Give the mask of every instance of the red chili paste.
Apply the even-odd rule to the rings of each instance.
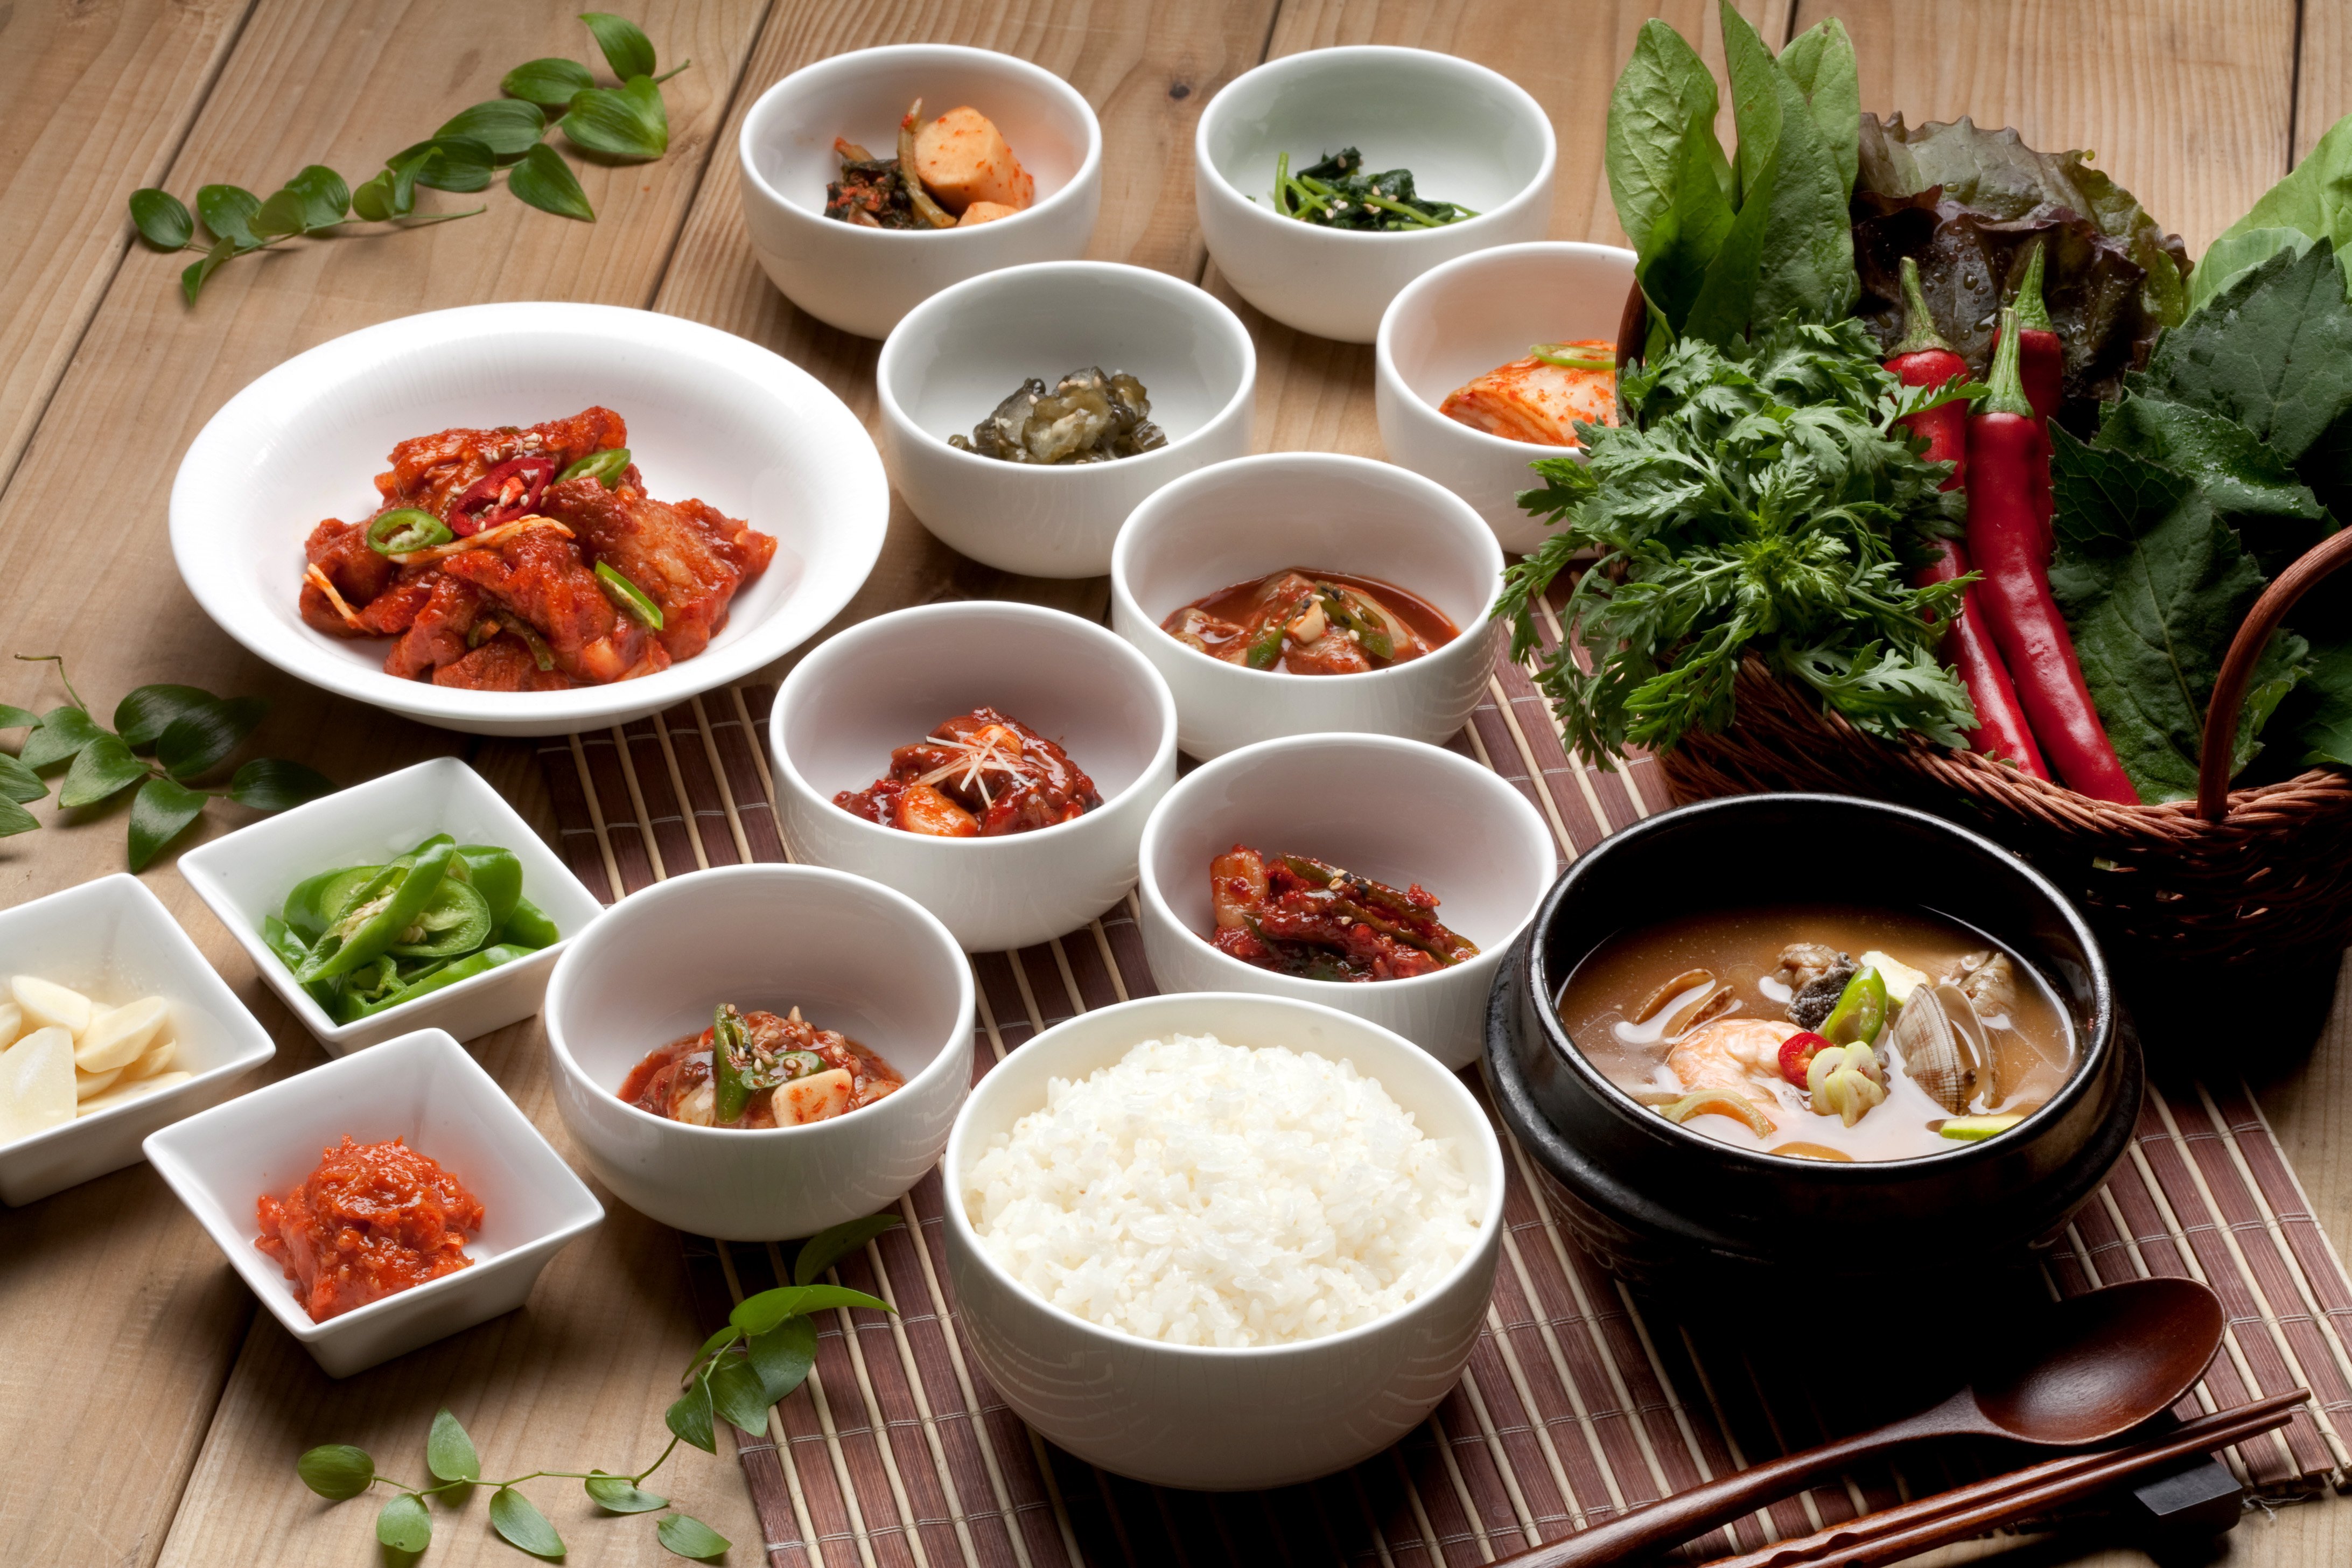
[[[467,1237],[481,1228],[484,1207],[456,1176],[399,1140],[357,1146],[345,1135],[340,1148],[325,1149],[314,1172],[282,1198],[265,1194],[257,1200],[258,1247],[282,1265],[313,1321],[320,1321],[462,1268],[472,1261],[461,1252]]]

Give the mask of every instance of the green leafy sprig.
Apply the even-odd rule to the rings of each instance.
[[[376,1536],[382,1545],[411,1554],[425,1551],[433,1534],[427,1499],[453,1507],[478,1485],[493,1488],[488,1511],[492,1530],[516,1549],[544,1559],[562,1559],[567,1548],[551,1522],[519,1488],[525,1482],[546,1478],[577,1479],[600,1510],[620,1516],[670,1510],[668,1499],[643,1490],[643,1483],[667,1460],[681,1441],[716,1455],[715,1416],[751,1434],[766,1430],[769,1410],[802,1385],[815,1358],[816,1331],[808,1314],[847,1307],[894,1312],[890,1304],[858,1290],[819,1281],[837,1261],[901,1223],[886,1213],[835,1226],[803,1242],[793,1263],[793,1284],[751,1296],[734,1307],[727,1325],[708,1338],[682,1378],[686,1390],[665,1415],[672,1438],[653,1463],[634,1473],[539,1469],[499,1480],[484,1479],[477,1449],[457,1418],[446,1408],[437,1413],[427,1435],[425,1458],[436,1485],[415,1486],[378,1473],[370,1454],[350,1445],[326,1445],[304,1452],[295,1467],[306,1487],[334,1502],[356,1498],[380,1485],[392,1490],[377,1515]],[[656,1542],[672,1554],[696,1560],[716,1559],[731,1542],[689,1514],[670,1511],[656,1523]]]
[[[140,188],[128,198],[131,218],[143,241],[158,250],[202,253],[182,274],[183,295],[192,306],[215,270],[230,259],[300,237],[337,236],[359,223],[386,225],[390,233],[478,215],[487,207],[419,215],[415,209],[418,185],[458,194],[485,191],[503,170],[510,195],[540,210],[592,223],[596,216],[574,172],[544,138],[551,121],[573,145],[598,158],[635,162],[659,159],[668,148],[668,123],[658,85],[692,65],[690,59],[656,77],[656,49],[638,26],[614,14],[582,14],[619,85],[600,88],[587,67],[566,58],[541,58],[517,67],[501,80],[502,97],[462,110],[428,138],[394,154],[378,172],[354,188],[325,164],[310,164],[267,199],[231,184],[208,184],[198,189],[194,215],[183,201],[160,188]]]
[[[220,698],[190,685],[159,684],[136,688],[117,705],[111,731],[99,725],[68,678],[61,656],[17,656],[21,661],[55,663],[70,702],[41,714],[0,702],[0,729],[28,731],[17,756],[0,752],[0,837],[31,831],[42,825],[26,806],[49,793],[40,775],[64,768],[57,805],[66,810],[100,806],[136,786],[129,819],[129,866],[138,872],[196,820],[211,799],[221,795],[264,813],[282,810],[331,792],[332,783],[307,766],[282,759],[257,758],[239,765],[225,787],[206,789],[194,784],[226,761],[269,711],[260,698]]]

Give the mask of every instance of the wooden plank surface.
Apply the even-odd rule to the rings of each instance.
[[[1618,239],[1599,155],[1608,89],[1643,17],[1657,10],[1717,54],[1712,5],[1237,0],[1180,5],[1053,0],[665,0],[631,8],[664,53],[698,63],[667,86],[673,150],[657,164],[581,171],[600,223],[570,225],[488,192],[488,213],[420,234],[308,245],[227,268],[193,312],[176,296],[177,258],[126,247],[121,196],[160,177],[183,195],[213,179],[268,189],[313,159],[361,176],[535,54],[593,55],[567,5],[322,0],[24,0],[0,13],[1,208],[26,236],[0,274],[0,651],[61,651],[97,703],[161,678],[269,696],[278,710],[257,742],[352,782],[433,754],[465,753],[542,827],[553,821],[528,748],[435,732],[326,698],[254,662],[205,620],[178,584],[163,539],[164,499],[181,452],[221,401],[268,367],[324,338],[407,312],[491,299],[561,298],[647,305],[736,331],[808,366],[871,422],[874,347],[800,318],[758,272],[740,226],[733,133],[755,95],[797,65],[857,46],[919,37],[973,42],[1037,58],[1077,84],[1106,125],[1105,207],[1092,252],[1218,283],[1192,216],[1191,129],[1210,95],[1266,53],[1368,40],[1449,49],[1507,72],[1546,104],[1561,138],[1555,236]],[[698,1339],[672,1236],[614,1204],[599,1237],[558,1259],[527,1310],[358,1379],[334,1385],[266,1318],[152,1173],[141,1166],[0,1217],[0,1563],[361,1563],[373,1553],[365,1505],[327,1509],[292,1481],[290,1458],[312,1441],[355,1440],[412,1472],[432,1409],[446,1402],[469,1423],[492,1468],[643,1462],[676,1370]],[[2036,145],[2084,145],[2196,248],[2240,211],[2352,102],[2352,5],[2342,0],[2237,0],[2222,22],[2203,0],[1856,2],[1836,5],[1861,48],[1864,106],[2017,124]],[[1243,308],[1260,350],[1258,446],[1379,453],[1367,350],[1301,338]],[[2332,1233],[2352,1237],[2352,1020],[2340,1004],[2315,1056],[2266,1088],[2263,1101]],[[896,506],[882,564],[845,619],[938,596],[1007,594],[1097,614],[1104,586],[1010,579],[953,556]],[[0,843],[0,901],[13,903],[120,868],[121,812]],[[144,876],[280,1042],[279,1073],[320,1058],[165,859]],[[2234,1561],[2301,1565],[2352,1560],[2352,1509],[2325,1506],[2250,1520],[2232,1544]],[[645,1521],[596,1521],[565,1482],[539,1489],[581,1563],[663,1562]],[[750,1514],[732,1465],[688,1453],[663,1489],[751,1551]],[[560,1146],[534,1021],[474,1043],[484,1062]],[[512,1561],[483,1524],[483,1500],[441,1523],[433,1562]],[[51,677],[0,665],[0,699],[42,708],[62,699]],[[1776,41],[1824,7],[1752,0],[1742,8]],[[244,814],[221,806],[190,843],[235,826]]]

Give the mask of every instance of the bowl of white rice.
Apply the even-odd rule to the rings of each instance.
[[[1097,1467],[1154,1484],[1198,1489],[1256,1489],[1304,1481],[1368,1458],[1412,1430],[1455,1384],[1488,1306],[1500,1240],[1504,1181],[1501,1148],[1483,1110],[1460,1080],[1404,1037],[1318,1003],[1242,994],[1191,993],[1136,1000],[1076,1016],[1022,1046],[973,1089],[947,1145],[946,1254],[964,1329],[980,1368],[1013,1410],[1052,1442]]]

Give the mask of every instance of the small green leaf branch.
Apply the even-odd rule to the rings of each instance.
[[[809,1314],[845,1307],[892,1312],[890,1305],[864,1292],[819,1281],[836,1261],[901,1223],[887,1213],[835,1226],[804,1241],[793,1263],[793,1284],[753,1295],[735,1306],[727,1324],[705,1341],[681,1380],[685,1391],[665,1414],[671,1441],[650,1465],[636,1472],[535,1470],[501,1479],[486,1479],[472,1440],[448,1409],[438,1411],[426,1437],[425,1461],[436,1485],[415,1486],[379,1473],[370,1454],[353,1446],[331,1444],[308,1450],[297,1462],[298,1476],[313,1492],[334,1502],[356,1498],[381,1485],[392,1492],[378,1512],[375,1532],[381,1544],[406,1554],[423,1552],[430,1544],[433,1522],[427,1499],[453,1506],[477,1486],[490,1486],[489,1523],[499,1537],[524,1552],[548,1560],[561,1560],[568,1549],[544,1513],[518,1488],[541,1479],[574,1479],[601,1510],[617,1516],[670,1510],[669,1500],[642,1489],[682,1442],[716,1455],[715,1416],[753,1434],[766,1429],[769,1410],[801,1386],[815,1359],[816,1331]],[[656,1541],[669,1553],[701,1562],[727,1552],[731,1543],[696,1518],[671,1510],[656,1523]]]
[[[56,805],[62,810],[99,806],[136,787],[129,817],[129,867],[141,870],[197,819],[210,800],[222,795],[257,811],[277,812],[332,791],[332,783],[305,765],[280,759],[258,757],[240,765],[225,786],[201,789],[194,783],[224,764],[268,712],[268,701],[256,698],[222,698],[189,685],[158,684],[136,688],[115,709],[112,731],[100,726],[67,676],[60,655],[18,656],[19,661],[54,663],[70,702],[40,714],[0,702],[0,731],[27,731],[17,755],[0,752],[0,838],[33,830],[42,826],[26,806],[49,794],[41,774],[65,769]]]
[[[456,212],[416,213],[417,187],[463,194],[485,191],[503,171],[510,195],[539,210],[591,223],[596,216],[574,172],[544,139],[551,122],[576,147],[603,159],[635,162],[659,159],[668,148],[668,124],[658,85],[692,65],[690,59],[656,77],[656,49],[638,26],[614,14],[588,13],[582,16],[620,85],[600,88],[588,68],[571,58],[547,58],[518,66],[501,79],[502,97],[462,110],[428,138],[394,154],[376,174],[353,188],[335,170],[310,164],[267,199],[231,184],[206,184],[197,191],[194,212],[169,192],[149,186],[131,193],[128,206],[140,237],[155,250],[201,253],[182,273],[183,296],[192,306],[215,271],[230,259],[299,238],[362,232],[354,225],[378,225],[375,233],[394,232],[479,215],[484,205]]]

